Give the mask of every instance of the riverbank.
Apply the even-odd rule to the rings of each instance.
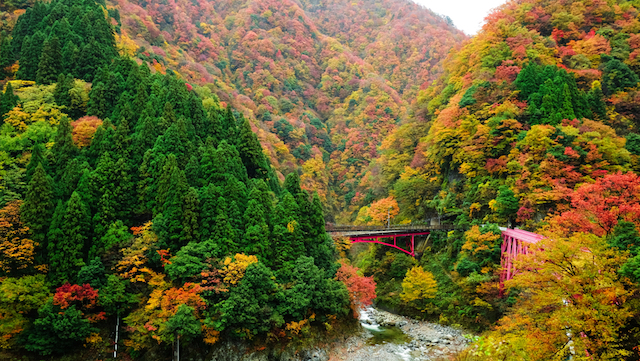
[[[455,328],[417,320],[372,308],[368,308],[362,312],[360,319],[363,326],[363,331],[347,339],[329,352],[329,361],[406,361],[439,360],[449,359],[465,349],[469,342],[463,335],[463,331]]]

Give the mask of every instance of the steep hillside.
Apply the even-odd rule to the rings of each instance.
[[[224,106],[208,88],[190,85],[169,70],[167,75],[119,55],[109,14],[116,20],[119,14],[92,0],[54,0],[39,2],[19,15],[11,32],[2,34],[0,53],[5,64],[0,97],[0,359],[102,360],[114,354],[114,347],[122,359],[170,360],[175,349],[188,358],[203,358],[220,339],[241,342],[254,349],[281,352],[292,342],[317,343],[318,339],[357,322],[354,316],[359,303],[370,304],[375,295],[373,280],[357,275],[357,269],[337,259],[337,250],[327,233],[320,198],[301,189],[299,175],[293,171],[280,183],[248,120],[228,105]]]
[[[129,55],[150,63],[159,71],[174,70],[192,84],[207,85],[225,103],[231,103],[250,119],[272,161],[280,171],[301,170],[303,188],[318,191],[326,208],[335,214],[352,203],[359,204],[365,200],[364,192],[356,192],[370,160],[378,156],[377,147],[406,115],[410,96],[441,72],[441,62],[445,55],[464,35],[427,10],[402,0],[380,3],[364,1],[350,5],[348,9],[336,9],[335,4],[315,5],[304,3],[302,9],[296,1],[178,1],[167,4],[160,1],[119,0],[113,3],[120,24],[119,45]],[[338,26],[346,15],[371,26],[364,28]],[[375,37],[361,38],[364,33],[375,34]]]
[[[564,208],[576,186],[619,171],[638,170],[639,106],[638,75],[640,71],[640,21],[637,3],[624,1],[530,1],[510,1],[491,14],[481,32],[459,51],[451,54],[446,62],[444,77],[418,95],[418,108],[422,116],[403,125],[384,141],[383,155],[377,163],[383,170],[380,180],[398,199],[404,217],[417,220],[438,216],[458,217],[459,221],[476,220],[523,224],[542,219],[547,214]]]
[[[434,218],[459,225],[464,231],[436,232],[419,262],[381,246],[372,247],[358,259],[364,274],[376,277],[379,304],[446,322],[480,328],[491,327],[460,359],[479,360],[554,360],[567,359],[638,360],[640,272],[640,177],[639,67],[640,43],[640,1],[572,1],[520,0],[510,1],[489,15],[481,32],[444,61],[445,73],[430,87],[419,92],[412,117],[382,141],[381,157],[372,162],[370,183],[380,199],[358,210],[357,222],[380,224],[388,212],[398,214],[394,222],[424,222]],[[503,271],[502,227],[525,227],[545,237],[534,246],[517,245],[528,251],[514,259],[514,279],[498,284]],[[432,273],[437,283],[436,296],[406,297],[416,265]]]
[[[408,102],[412,102],[420,89],[427,86],[442,73],[442,58],[446,56],[450,49],[466,38],[462,33],[454,28],[449,19],[441,17],[413,2],[393,0],[352,2],[335,0],[324,1],[305,0],[301,1],[306,12],[315,22],[322,32],[339,40],[366,62],[372,65],[377,73],[382,75]]]

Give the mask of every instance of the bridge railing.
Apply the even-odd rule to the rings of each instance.
[[[326,224],[325,227],[327,232],[340,232],[363,231],[401,231],[424,230],[454,230],[460,228],[454,225],[449,224],[435,225],[421,224],[399,225],[392,225],[391,227],[381,226],[370,226],[362,225],[364,226],[346,225]]]

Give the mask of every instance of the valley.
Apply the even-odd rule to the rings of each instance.
[[[8,0],[0,2],[0,359],[15,360],[296,360],[640,360],[640,3],[636,0],[510,0],[488,13],[478,34],[466,35],[449,19],[409,0]]]

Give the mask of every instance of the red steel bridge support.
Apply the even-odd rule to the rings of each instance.
[[[349,237],[352,243],[375,243],[385,245],[399,250],[415,258],[415,236],[426,235],[430,234],[430,232],[418,232],[416,233],[404,233],[389,235],[377,235],[357,236],[353,236]],[[411,237],[409,245],[410,250],[407,250],[398,246],[397,241],[397,237]],[[387,238],[393,238],[393,243],[390,242],[388,243],[381,240]]]
[[[375,226],[340,226],[327,224],[326,229],[330,233],[347,237],[354,243],[377,243],[397,249],[415,258],[415,236],[428,235],[431,231],[440,230],[452,230],[457,228],[451,225],[412,225],[385,227]],[[505,281],[512,279],[517,272],[513,262],[518,255],[529,253],[529,246],[536,243],[545,237],[523,230],[506,228],[502,230],[501,262],[500,283],[500,293],[503,294]],[[407,249],[400,246],[398,240],[399,237],[411,237]],[[407,243],[400,242],[401,246]]]
[[[543,238],[541,235],[518,229],[504,229],[502,233],[503,242],[501,248],[501,262],[500,285],[500,294],[503,295],[504,289],[504,282],[513,278],[517,271],[513,262],[518,255],[523,254],[528,254],[530,245],[535,244]]]

